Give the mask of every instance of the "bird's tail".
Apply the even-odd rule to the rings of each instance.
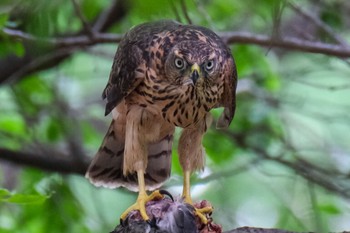
[[[124,149],[125,141],[124,137],[125,133],[125,123],[119,121],[117,119],[113,120],[103,141],[97,153],[91,163],[87,171],[86,176],[95,186],[101,186],[109,188],[113,188],[124,187],[132,191],[138,191],[138,184],[136,172],[125,176],[123,174],[123,167]],[[170,133],[157,142],[150,145],[148,149],[148,163],[145,175],[146,190],[153,190],[158,188],[169,178],[171,170],[171,158],[172,136]]]

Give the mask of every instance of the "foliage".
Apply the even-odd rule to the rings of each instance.
[[[247,42],[230,44],[237,64],[239,79],[236,116],[229,130],[219,131],[213,127],[209,130],[203,141],[207,154],[207,165],[204,171],[193,176],[193,193],[196,199],[207,199],[215,206],[214,217],[227,230],[240,226],[273,227],[297,231],[342,231],[350,229],[349,180],[350,169],[349,122],[349,76],[350,70],[348,60],[330,56],[256,45]],[[98,20],[100,14],[111,7],[112,1],[75,0],[84,19],[78,16],[72,0],[46,1],[42,0],[17,0],[0,2],[0,71],[8,71],[17,62],[21,65],[6,77],[0,75],[0,148],[32,153],[49,158],[72,159],[80,164],[86,164],[86,154],[90,159],[97,150],[110,121],[110,117],[103,117],[104,104],[99,98],[107,80],[117,44],[102,43],[92,46],[67,47],[62,58],[58,52],[61,48],[48,44],[19,39],[8,34],[3,29],[16,29],[39,38],[63,38],[73,35],[85,35],[89,29],[84,27],[84,20],[91,25]],[[118,222],[119,214],[134,201],[135,196],[124,190],[108,190],[95,188],[79,174],[52,173],[38,168],[22,167],[0,161],[0,232],[109,232]],[[312,13],[321,21],[321,26],[300,15],[291,1],[277,0],[262,1],[216,0],[156,1],[131,0],[124,3],[118,19],[106,29],[110,33],[123,33],[133,26],[146,21],[169,18],[205,26],[217,31],[244,31],[276,37],[311,38],[311,42],[320,41],[339,45],[338,36],[349,42],[349,4],[345,1],[295,1],[303,11]],[[181,194],[182,178],[177,156],[175,139],[175,149],[173,153],[173,176],[165,187],[176,196]],[[40,59],[49,59],[50,55],[60,58],[51,63],[40,66],[27,73],[22,70],[30,64],[34,67]],[[212,111],[216,118],[222,109]],[[328,26],[332,28],[331,33],[324,28]]]

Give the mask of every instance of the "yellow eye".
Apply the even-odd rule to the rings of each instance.
[[[176,58],[174,62],[176,67],[176,68],[181,69],[183,69],[185,65],[185,64],[184,60],[180,58]]]

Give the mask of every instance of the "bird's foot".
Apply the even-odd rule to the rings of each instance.
[[[202,202],[194,204],[193,204],[192,200],[189,196],[185,196],[184,198],[184,202],[194,207],[194,212],[195,214],[200,220],[204,225],[207,225],[210,221],[209,217],[213,211],[213,207],[207,202],[204,203]]]
[[[195,209],[195,215],[200,219],[203,224],[207,225],[210,221],[208,217],[207,216],[211,215],[212,211],[213,213],[213,208],[208,206],[209,207],[199,208],[194,207]]]
[[[168,192],[164,190],[156,190],[149,195],[146,193],[139,193],[139,195],[136,201],[136,202],[123,212],[120,218],[120,222],[123,226],[123,223],[127,218],[130,212],[134,210],[138,210],[143,220],[150,222],[150,219],[146,211],[146,203],[150,201],[155,200],[163,199],[164,195],[168,195],[173,201],[173,199],[169,192]]]

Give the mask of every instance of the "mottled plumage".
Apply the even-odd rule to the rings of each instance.
[[[135,191],[144,187],[149,190],[157,189],[170,175],[171,163],[171,153],[173,134],[176,126],[184,128],[179,141],[179,158],[186,177],[196,169],[202,169],[204,165],[204,150],[202,146],[202,138],[211,122],[211,118],[208,112],[213,108],[224,106],[224,110],[217,123],[218,128],[227,128],[234,116],[235,108],[236,70],[230,50],[214,32],[203,27],[188,25],[184,25],[171,21],[159,21],[152,23],[146,23],[135,27],[126,33],[119,45],[114,61],[107,86],[102,95],[107,101],[105,114],[113,113],[113,120],[100,148],[90,166],[87,175],[91,182],[98,186],[104,186],[112,188],[122,186]],[[189,202],[189,182],[185,181],[183,197]],[[144,178],[144,183],[139,180]]]

